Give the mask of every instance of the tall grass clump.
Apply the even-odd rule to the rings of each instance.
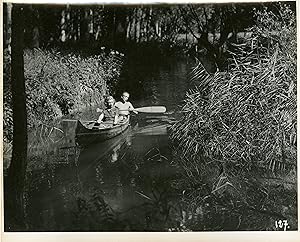
[[[289,221],[290,230],[297,230],[296,129],[296,23],[295,13],[285,6],[279,4],[280,9],[277,15],[267,10],[257,13],[257,25],[250,29],[251,37],[230,45],[229,52],[231,56],[228,67],[228,71],[211,74],[207,73],[200,62],[193,70],[191,74],[191,81],[196,84],[195,88],[187,93],[181,111],[182,115],[178,122],[172,126],[171,138],[175,141],[175,163],[183,169],[183,178],[179,186],[185,191],[181,206],[189,217],[182,224],[193,231],[200,230],[275,230],[274,220],[285,219]]]
[[[218,72],[212,75],[207,74],[200,63],[193,71],[192,79],[198,81],[198,86],[187,93],[182,110],[182,117],[172,128],[172,139],[177,140],[182,151],[182,155],[198,162],[214,162],[236,167],[246,170],[261,168],[268,171],[280,171],[295,167],[296,163],[296,19],[295,14],[286,5],[281,5],[279,12],[275,14],[266,10],[257,13],[257,24],[249,30],[252,34],[252,38],[231,45],[230,51],[231,57],[227,72]]]
[[[64,55],[57,51],[50,51],[38,49],[24,51],[24,72],[27,98],[26,101],[29,128],[43,124],[47,124],[64,115],[70,114],[82,109],[87,106],[98,104],[102,102],[104,96],[112,91],[112,89],[116,83],[122,67],[122,57],[118,52],[103,53],[97,56],[85,57],[78,55]],[[5,59],[5,73],[4,82],[5,86],[4,115],[4,138],[9,142],[12,137],[12,116],[10,86],[9,55]]]

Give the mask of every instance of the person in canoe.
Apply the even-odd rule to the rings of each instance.
[[[116,102],[115,107],[118,108],[119,112],[119,120],[124,120],[129,117],[129,112],[132,111],[137,114],[138,112],[136,111],[131,103],[131,102],[128,101],[129,97],[130,96],[128,92],[123,92],[121,97],[121,101]]]
[[[114,124],[115,125],[118,123],[119,119],[119,112],[118,108],[115,107],[115,99],[111,96],[107,96],[105,99],[105,103],[106,109],[104,110],[97,108],[97,112],[101,112],[101,113],[98,118],[97,123],[99,124],[103,122],[110,122]]]

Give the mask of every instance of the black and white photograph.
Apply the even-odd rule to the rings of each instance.
[[[2,75],[3,113],[2,169],[3,177],[3,233],[16,232],[156,232],[188,232],[259,232],[298,232],[297,132],[297,1],[218,2],[148,3],[53,2],[45,3],[2,2],[3,22],[3,71]]]

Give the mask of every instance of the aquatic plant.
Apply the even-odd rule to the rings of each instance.
[[[177,145],[176,153],[174,162],[183,169],[183,178],[180,185],[184,190],[182,201],[185,213],[189,215],[187,219],[183,221],[183,225],[192,230],[237,230],[241,229],[270,230],[276,230],[274,221],[280,219],[288,219],[291,229],[297,229],[296,178],[296,69],[296,30],[295,13],[282,4],[278,15],[266,10],[257,13],[257,25],[250,29],[251,37],[229,46],[229,52],[231,56],[229,60],[228,71],[209,74],[200,63],[193,69],[190,80],[197,86],[187,93],[181,111],[182,115],[180,119],[172,128],[171,136]],[[219,216],[221,220],[216,222],[211,218]]]
[[[193,158],[200,156],[206,158],[200,160],[209,162],[214,161],[218,163],[226,162],[227,166],[239,167],[247,170],[258,167],[275,171],[295,168],[296,162],[296,28],[295,15],[288,7],[281,5],[280,16],[266,10],[257,14],[257,25],[251,29],[252,37],[240,43],[231,45],[231,59],[227,72],[218,72],[212,75],[207,74],[201,64],[196,67],[192,74],[192,80],[197,82],[197,87],[187,93],[182,110],[182,117],[172,128],[172,138],[178,141],[184,155]]]
[[[118,226],[118,222],[115,214],[111,207],[106,203],[102,195],[98,193],[94,193],[86,197],[77,197],[76,201],[77,203],[77,209],[74,213],[74,218],[73,225],[76,231],[109,231],[113,229]]]

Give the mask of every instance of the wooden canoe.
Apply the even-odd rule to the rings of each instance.
[[[76,133],[76,142],[80,145],[87,145],[93,143],[101,142],[112,138],[118,135],[119,135],[127,129],[129,125],[129,119],[128,117],[125,121],[115,125],[114,126],[112,122],[104,122],[99,125],[96,122],[92,121],[77,121],[77,126],[75,131]]]

